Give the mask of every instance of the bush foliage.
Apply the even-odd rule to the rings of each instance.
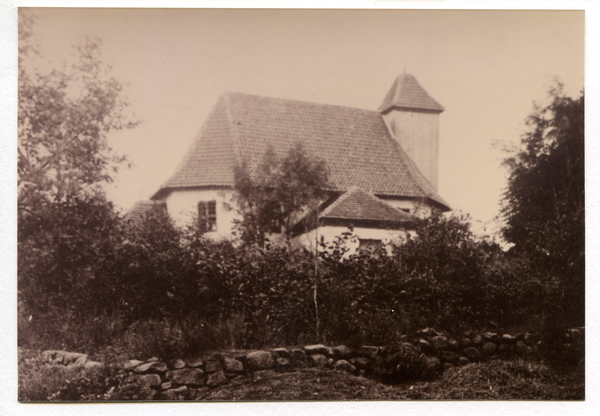
[[[318,297],[321,330],[319,340],[315,332],[316,317],[313,303],[315,275],[315,253],[276,245],[258,246],[236,246],[230,242],[212,242],[191,229],[177,229],[167,216],[154,212],[139,224],[117,217],[102,217],[111,224],[110,232],[94,234],[94,248],[86,258],[85,268],[68,263],[72,255],[63,258],[65,270],[72,266],[73,283],[66,281],[60,290],[40,290],[26,278],[40,279],[49,269],[30,248],[36,241],[29,241],[20,259],[26,266],[20,287],[20,342],[42,348],[70,348],[90,352],[104,345],[118,345],[135,357],[159,356],[165,358],[220,348],[257,348],[270,345],[291,345],[317,341],[380,344],[398,343],[403,335],[427,326],[453,331],[472,329],[497,329],[529,325],[541,317],[544,286],[507,259],[498,245],[475,238],[464,218],[437,215],[418,222],[417,236],[385,248],[391,254],[348,253],[345,244],[350,235],[330,244],[322,243],[317,270]]]

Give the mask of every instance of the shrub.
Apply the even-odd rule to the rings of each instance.
[[[414,345],[407,343],[402,343],[397,346],[386,348],[376,360],[374,373],[385,383],[394,384],[410,380],[424,380],[432,377],[434,374],[428,365],[426,358]]]

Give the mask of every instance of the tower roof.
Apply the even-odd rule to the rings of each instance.
[[[418,82],[415,77],[406,73],[402,73],[395,81],[378,110],[380,113],[385,114],[393,108],[399,108],[423,110],[441,113],[445,108],[432,98]]]

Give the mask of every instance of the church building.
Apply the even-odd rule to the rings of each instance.
[[[426,216],[433,210],[449,211],[450,207],[437,192],[438,178],[439,118],[444,108],[428,94],[412,75],[404,73],[397,78],[377,111],[230,92],[226,92],[220,97],[174,173],[151,198],[153,207],[164,207],[177,224],[183,225],[195,218],[201,218],[208,237],[216,239],[231,238],[235,212],[225,209],[224,203],[230,203],[234,181],[234,166],[244,161],[251,170],[259,164],[268,148],[272,148],[277,157],[283,157],[298,141],[309,156],[323,160],[329,169],[330,197],[318,210],[319,222],[295,226],[294,244],[306,245],[322,235],[327,242],[351,228],[361,247],[375,247],[382,241],[393,239],[410,229],[415,215]]]

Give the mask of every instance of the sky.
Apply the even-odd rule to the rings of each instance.
[[[439,194],[455,209],[469,214],[481,225],[488,225],[498,214],[507,174],[500,164],[506,155],[498,144],[516,143],[525,129],[524,119],[533,110],[533,101],[543,101],[556,78],[565,84],[567,94],[578,95],[584,84],[584,11],[366,10],[101,9],[49,8],[37,9],[36,31],[42,54],[56,66],[87,33],[102,39],[103,59],[113,67],[112,75],[126,86],[123,93],[141,124],[134,129],[110,134],[108,141],[117,153],[126,154],[134,166],[120,172],[106,193],[124,211],[139,199],[148,199],[171,175],[221,93],[225,90],[376,110],[397,76],[405,71],[415,76],[428,93],[446,108],[440,119]]]

